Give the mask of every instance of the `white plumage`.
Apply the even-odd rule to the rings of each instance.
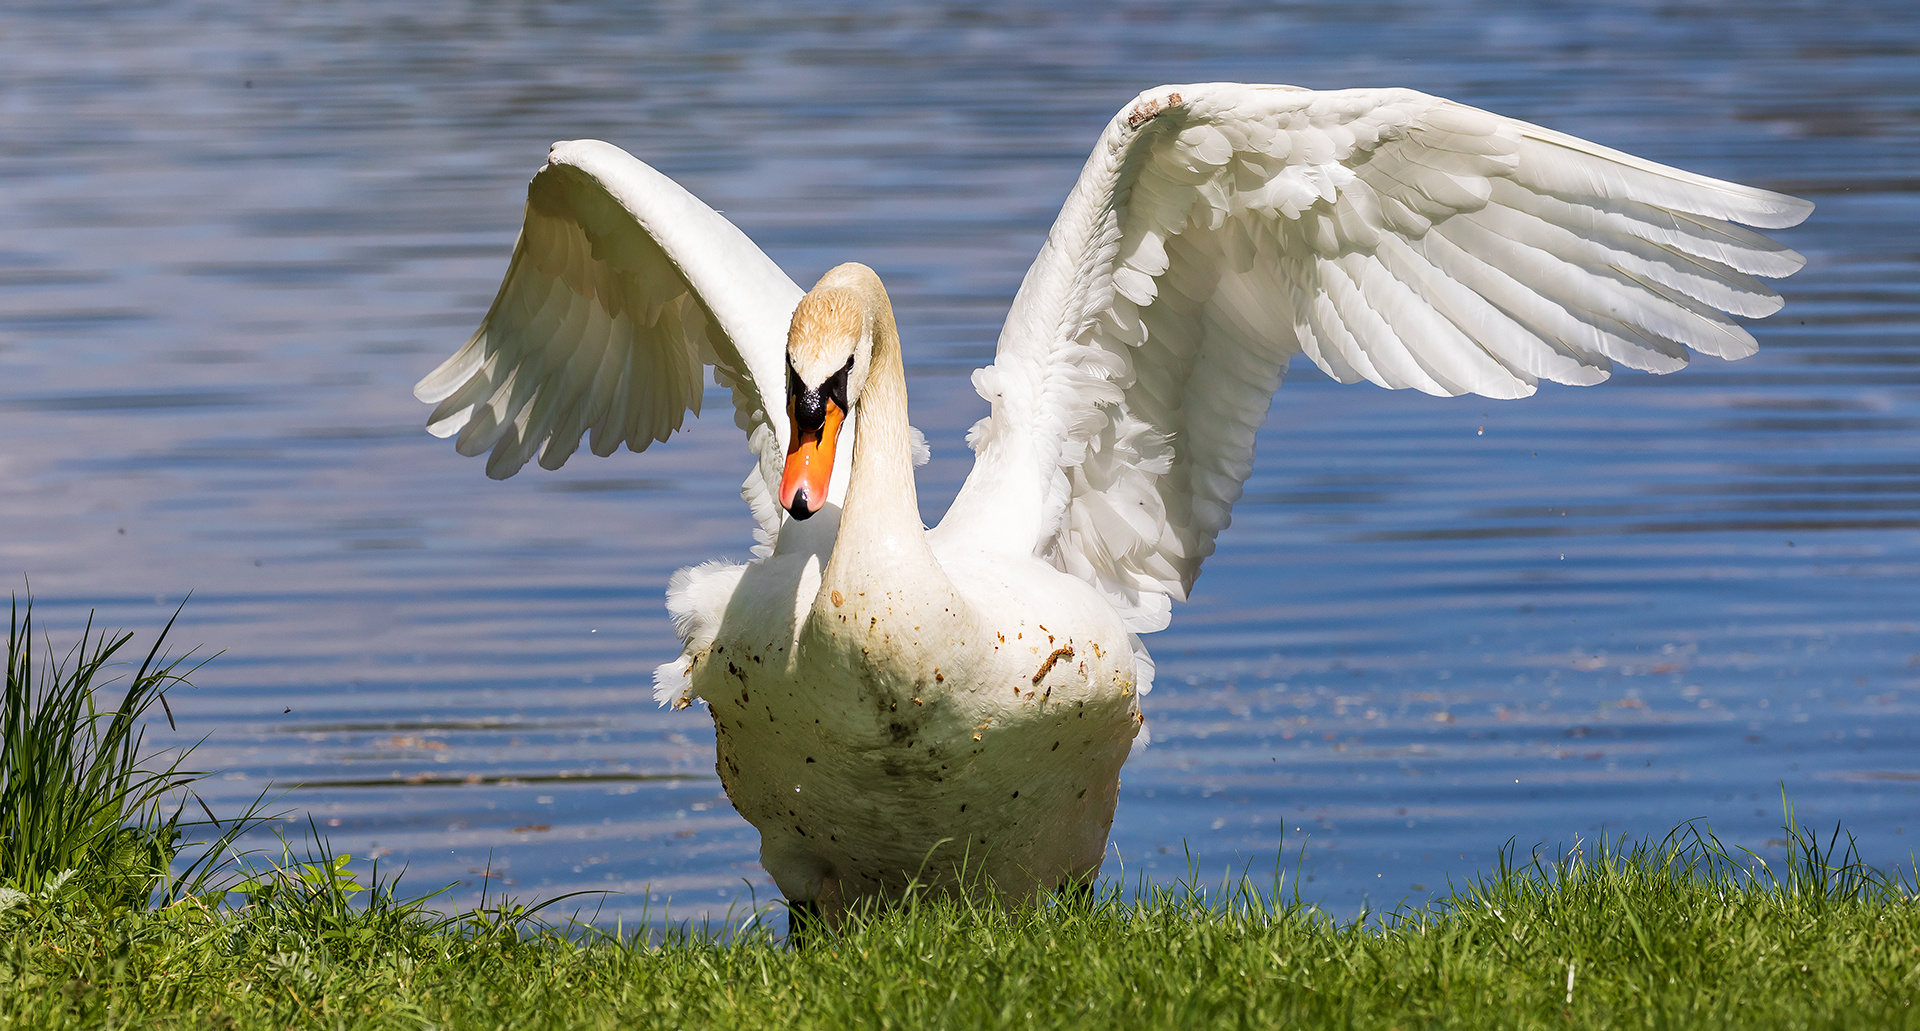
[[[921,530],[907,453],[925,448],[908,426],[886,293],[866,269],[843,265],[815,287],[821,312],[850,303],[844,347],[835,317],[797,317],[804,293],[731,224],[662,175],[605,142],[559,143],[530,186],[525,226],[498,296],[473,339],[415,389],[436,407],[428,427],[505,478],[534,457],[556,469],[587,435],[596,455],[667,438],[699,404],[703,365],[729,388],[756,462],[742,489],[764,545],[747,567],[708,562],[675,575],[667,601],[687,651],[658,672],[662,702],[704,697],[714,709],[729,796],[763,834],[763,861],[787,895],[835,910],[854,897],[895,894],[909,875],[951,884],[962,861],[1009,899],[1095,873],[1112,813],[1115,778],[1153,670],[1136,635],[1162,629],[1191,588],[1251,470],[1256,433],[1296,352],[1335,378],[1442,395],[1529,396],[1541,380],[1591,385],[1620,366],[1669,373],[1697,352],[1735,360],[1757,346],[1733,316],[1765,317],[1782,302],[1759,278],[1790,275],[1804,259],[1752,230],[1798,224],[1810,203],[1684,172],[1462,105],[1400,88],[1333,91],[1217,83],[1148,90],[1109,122],[1013,302],[992,363],[973,378],[993,412],[968,433],[976,465],[940,526]],[[790,370],[811,391],[845,361],[853,382],[821,520],[786,516]],[[1070,700],[1098,719],[1061,716]]]

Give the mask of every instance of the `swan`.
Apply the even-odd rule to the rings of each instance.
[[[707,370],[728,391],[755,462],[740,491],[758,526],[752,561],[693,565],[672,577],[666,603],[685,650],[656,671],[657,699],[678,708],[703,699],[717,730],[717,770],[732,803],[761,833],[763,865],[794,909],[835,922],[856,902],[897,898],[910,884],[1019,902],[1096,877],[1154,668],[1139,636],[1168,626],[1172,602],[1186,599],[1251,470],[1256,434],[1294,354],[1341,381],[1502,399],[1532,395],[1539,381],[1597,384],[1617,365],[1664,374],[1686,365],[1690,350],[1732,360],[1755,353],[1755,339],[1730,316],[1766,317],[1783,303],[1759,278],[1791,275],[1805,259],[1753,230],[1799,224],[1811,203],[1682,171],[1408,88],[1320,90],[1214,82],[1142,92],[1109,121],[1013,302],[992,362],[972,377],[992,411],[967,434],[976,462],[944,519],[929,531],[920,520],[913,472],[926,443],[910,425],[899,335],[884,285],[869,267],[841,264],[804,292],[734,225],[664,175],[604,141],[557,142],[529,186],[524,225],[495,300],[469,342],[416,386],[432,431],[503,479],[533,460],[555,470],[587,439],[596,456],[667,439],[700,404]]]

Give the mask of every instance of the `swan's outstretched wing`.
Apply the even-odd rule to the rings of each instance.
[[[1035,552],[1103,589],[1137,632],[1165,627],[1171,599],[1185,598],[1250,471],[1256,434],[1291,355],[1302,352],[1331,377],[1446,395],[1527,396],[1540,379],[1584,385],[1606,379],[1615,363],[1661,373],[1682,367],[1692,350],[1732,359],[1754,353],[1755,340],[1726,314],[1764,317],[1782,303],[1756,276],[1786,276],[1804,264],[1801,256],[1733,222],[1772,228],[1797,224],[1812,206],[1790,197],[1682,172],[1524,123],[1405,89],[1310,91],[1289,87],[1211,84],[1165,87],[1143,94],[1110,122],[1018,293],[992,363],[974,381],[994,410],[969,436],[979,458],[941,531]]]
[[[558,143],[529,186],[524,225],[499,292],[479,328],[465,346],[415,387],[416,397],[437,405],[428,422],[431,433],[454,437],[461,455],[488,453],[488,476],[510,477],[535,455],[550,470],[564,464],[589,432],[592,452],[605,457],[623,444],[636,453],[679,429],[687,412],[700,413],[704,364],[733,392],[736,419],[760,461],[742,490],[764,531],[776,533],[780,516],[772,497],[783,453],[784,420],[768,418],[785,407],[784,355],[789,318],[803,291],[734,225],[665,176],[611,144],[584,140]]]

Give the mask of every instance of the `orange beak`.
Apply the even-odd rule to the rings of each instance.
[[[789,399],[788,412],[792,431],[779,494],[780,506],[797,519],[807,519],[825,504],[834,460],[837,437],[845,415],[837,403],[827,400],[824,404],[824,418],[818,428],[802,426],[795,418],[795,401]]]

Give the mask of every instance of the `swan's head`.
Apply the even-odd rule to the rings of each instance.
[[[779,502],[795,519],[806,519],[825,505],[839,432],[865,386],[872,360],[874,339],[886,302],[876,274],[866,267],[849,262],[830,271],[798,303],[789,330],[787,415],[790,421],[788,453],[781,482]]]

